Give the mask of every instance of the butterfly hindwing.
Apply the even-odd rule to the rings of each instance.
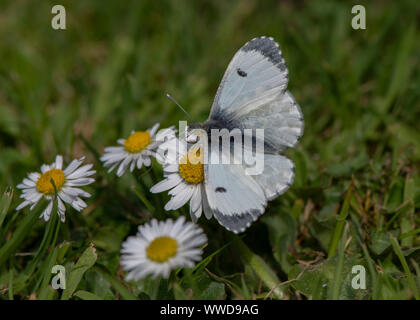
[[[279,95],[273,100],[261,105],[256,105],[251,107],[248,113],[234,119],[235,123],[242,129],[250,129],[263,128],[264,132],[265,152],[270,153],[277,153],[289,148],[294,147],[303,133],[303,116],[299,106],[290,92],[287,91]]]
[[[245,173],[245,168],[240,164],[209,164],[205,165],[205,188],[206,200],[210,209],[217,220],[227,229],[236,233],[243,231],[264,212],[266,205],[266,199],[264,191],[256,181],[250,176]]]
[[[281,155],[269,154],[265,154],[264,161],[264,169],[262,173],[257,175],[252,176],[255,181],[259,184],[264,191],[267,200],[273,200],[273,199],[287,191],[293,182],[294,178],[294,165],[292,161],[286,157]]]

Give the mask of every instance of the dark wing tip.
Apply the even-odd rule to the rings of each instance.
[[[266,57],[282,71],[286,71],[287,69],[279,47],[279,44],[271,37],[262,36],[262,37],[255,38],[246,43],[241,49],[242,50],[247,52],[253,50],[258,51]]]

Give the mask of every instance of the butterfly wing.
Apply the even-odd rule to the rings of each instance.
[[[258,183],[250,176],[245,173],[245,167],[241,164],[210,164],[205,165],[205,200],[206,204],[219,223],[229,230],[236,233],[243,231],[264,212],[267,203],[264,191]],[[204,208],[205,213],[209,211]]]
[[[291,93],[286,90],[288,81],[288,71],[278,45],[271,37],[260,37],[252,40],[247,43],[236,53],[227,69],[217,92],[208,121],[208,128],[247,129],[264,129],[264,169],[261,174],[252,176],[247,174],[245,165],[233,164],[209,164],[205,166],[205,192],[207,207],[207,216],[213,214],[220,223],[228,229],[234,232],[242,232],[264,212],[267,200],[271,200],[283,193],[290,187],[294,178],[294,165],[288,158],[277,154],[285,149],[295,145],[303,132],[303,117],[299,107]]]
[[[264,161],[264,169],[262,173],[258,175],[253,175],[252,177],[261,187],[264,191],[267,200],[272,200],[287,191],[292,184],[294,179],[294,165],[292,161],[286,157],[280,155],[270,154],[265,154]]]

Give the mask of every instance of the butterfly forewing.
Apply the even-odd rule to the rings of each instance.
[[[262,104],[274,99],[275,96],[286,89],[288,81],[288,72],[283,58],[277,43],[272,38],[266,37],[260,37],[252,40],[247,43],[236,53],[228,67],[222,80],[218,90],[211,110],[210,119],[219,119],[222,114],[226,115],[241,114],[245,113],[248,107],[257,103]]]

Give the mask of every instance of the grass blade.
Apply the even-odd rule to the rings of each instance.
[[[7,187],[5,191],[0,200],[0,229],[1,227],[3,222],[6,216],[12,200],[13,196],[13,190],[11,187]]]
[[[38,218],[39,214],[38,210],[34,210],[27,214],[24,218],[20,223],[19,227],[17,229],[13,234],[10,240],[5,243],[0,250],[0,268],[4,264],[7,259],[13,254],[21,243],[25,238],[31,229]]]
[[[339,244],[338,261],[337,265],[335,269],[331,293],[331,299],[334,300],[338,300],[339,298],[340,291],[342,280],[341,282],[340,276],[341,278],[344,262],[344,256],[345,246],[347,235],[348,229],[348,225],[346,225]]]
[[[328,253],[328,258],[332,257],[335,253],[341,237],[342,232],[349,210],[349,206],[353,187],[353,183],[352,181],[347,191],[345,199],[343,205],[337,218],[337,222],[335,230],[333,235]]]
[[[396,238],[390,235],[390,238],[392,246],[394,251],[398,257],[403,267],[404,271],[407,276],[408,282],[411,289],[416,300],[420,300],[420,295],[412,274],[409,268],[406,260],[401,250],[401,248]]]

